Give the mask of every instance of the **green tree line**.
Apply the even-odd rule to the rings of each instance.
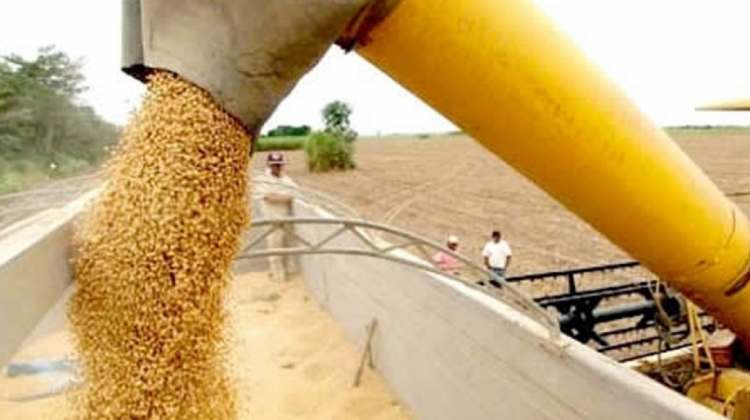
[[[81,71],[82,63],[51,47],[42,47],[34,59],[28,60],[16,54],[0,56],[0,194],[22,189],[49,179],[71,176],[101,162],[107,154],[108,148],[116,143],[119,131],[118,127],[104,120],[82,100],[81,95],[85,90],[85,79]]]
[[[312,130],[310,126],[305,125],[299,126],[281,125],[268,131],[267,137],[285,137],[304,136],[308,136]]]

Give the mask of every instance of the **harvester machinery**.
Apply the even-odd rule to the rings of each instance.
[[[571,270],[537,273],[507,278],[507,282],[518,285],[541,306],[558,316],[562,332],[584,344],[588,345],[622,363],[690,346],[686,302],[681,294],[669,288],[636,261],[623,263],[589,267]],[[709,333],[716,330],[718,324],[706,312],[700,312],[701,327]]]
[[[219,0],[124,0],[124,71],[144,81],[153,69],[171,71],[205,89],[254,135],[299,79],[314,66],[332,43],[356,52],[442,114],[632,256],[657,277],[735,333],[746,349],[750,347],[750,227],[747,218],[665,133],[635,107],[530,0]],[[589,338],[603,346],[611,346],[604,331],[594,328],[601,320],[620,317],[594,305],[598,299],[572,287],[567,296],[546,296],[538,302],[559,311],[567,331],[580,339]],[[726,368],[721,376],[713,375],[713,382],[732,377],[732,388],[750,388],[750,375],[743,370]],[[630,314],[654,310],[650,301],[630,310]],[[645,293],[645,286],[633,285],[628,290]],[[674,306],[660,299],[653,302],[663,308]]]

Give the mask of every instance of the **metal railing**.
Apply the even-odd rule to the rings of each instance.
[[[362,220],[341,218],[280,218],[254,221],[251,227],[251,238],[235,259],[242,260],[276,256],[322,255],[340,255],[375,258],[399,264],[419,270],[434,273],[495,298],[515,308],[547,328],[551,340],[558,340],[560,333],[559,324],[556,318],[499,276],[465,257],[429,240],[412,233],[386,225]],[[283,232],[292,246],[281,248],[259,248],[267,237],[276,232]],[[442,271],[433,260],[433,254],[441,252],[454,258],[460,263],[456,270]],[[302,226],[330,227],[331,231],[319,238],[310,237],[300,232]],[[340,244],[346,235],[359,240],[355,245]],[[379,239],[381,234],[389,234],[397,243],[388,243]],[[421,258],[415,256],[412,251],[416,252]]]

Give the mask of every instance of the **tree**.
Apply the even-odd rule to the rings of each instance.
[[[33,60],[27,60],[16,54],[12,54],[2,57],[7,67],[11,68],[17,76],[31,87],[44,89],[70,100],[75,100],[87,89],[83,84],[85,78],[81,72],[82,64],[81,59],[72,59],[62,52],[58,51],[52,46],[46,46],[39,49],[37,57]]]
[[[352,113],[352,109],[348,104],[341,101],[334,101],[327,104],[322,111],[324,121],[327,128],[343,128],[351,126],[349,118]]]
[[[81,61],[72,58],[52,47],[42,47],[35,58],[28,60],[16,54],[0,56],[0,178],[7,180],[11,172],[16,180],[24,178],[24,174],[34,172],[34,178],[67,175],[73,171],[98,162],[105,156],[105,146],[115,143],[118,133],[117,127],[103,120],[79,96],[86,90]],[[0,193],[24,186],[19,184],[9,185],[0,181]]]
[[[333,101],[326,105],[322,111],[323,117],[327,132],[333,133],[340,136],[350,143],[354,141],[358,135],[351,127],[350,121],[350,117],[353,111],[350,105],[341,101]]]

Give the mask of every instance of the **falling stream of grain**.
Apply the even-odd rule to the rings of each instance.
[[[118,153],[109,167],[106,189],[81,220],[76,239],[75,278],[77,289],[68,311],[85,386],[74,395],[75,420],[135,419],[186,420],[228,420],[236,417],[236,397],[227,372],[226,315],[223,302],[230,280],[229,268],[242,230],[248,221],[245,202],[250,140],[241,126],[200,89],[171,74],[159,73],[152,76],[141,108],[123,134]]]

